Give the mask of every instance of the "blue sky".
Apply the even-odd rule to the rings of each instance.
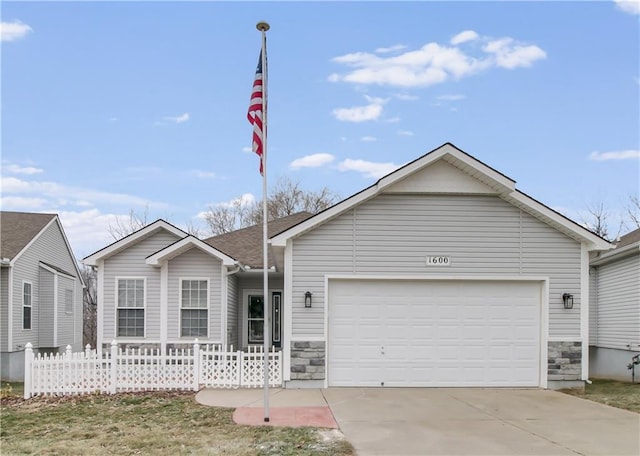
[[[245,117],[261,41],[255,23],[268,20],[269,94],[268,182],[287,175],[309,191],[327,187],[346,198],[387,173],[448,141],[517,181],[517,188],[580,222],[587,208],[603,202],[614,225],[628,204],[628,195],[638,195],[640,152],[640,8],[638,2],[343,2],[226,3],[222,2],[78,2],[60,3],[2,2],[2,210],[58,212],[77,257],[83,257],[113,241],[107,230],[116,217],[148,208],[150,221],[162,217],[183,228],[188,222],[205,227],[198,214],[239,197],[260,199],[262,185],[256,156],[248,151],[252,129]]]

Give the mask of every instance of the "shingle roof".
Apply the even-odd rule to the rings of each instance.
[[[14,212],[0,211],[0,258],[5,258],[12,259],[21,252],[32,239],[52,220],[56,217],[56,214]]]
[[[204,242],[246,265],[255,268],[262,268],[262,253],[263,249],[262,242],[263,226],[260,224],[209,238],[204,240]],[[296,225],[312,216],[312,214],[307,212],[301,212],[285,217],[268,222],[268,236],[269,238]],[[274,265],[273,257],[271,252],[269,252],[269,267]]]
[[[616,244],[616,249],[632,244],[636,242],[640,241],[640,228],[637,229],[626,234],[620,237],[620,240]]]

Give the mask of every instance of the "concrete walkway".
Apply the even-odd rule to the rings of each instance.
[[[334,418],[347,440],[353,444],[359,456],[376,455],[408,456],[413,455],[569,455],[640,456],[640,415],[556,392],[537,389],[421,388],[330,388],[302,390],[272,389],[270,395],[271,425],[291,425],[277,423],[280,408],[288,409],[322,408]],[[262,390],[203,390],[195,397],[198,402],[208,405],[253,409],[255,424],[263,424]],[[297,425],[311,425],[298,421]]]

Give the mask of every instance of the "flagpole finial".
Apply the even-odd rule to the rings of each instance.
[[[257,30],[264,32],[268,31],[270,29],[270,25],[266,22],[264,21],[260,21],[262,22],[258,22],[256,25]]]

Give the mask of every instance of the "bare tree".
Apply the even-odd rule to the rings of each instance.
[[[587,227],[589,229],[601,237],[607,240],[612,241],[618,238],[623,230],[624,224],[624,220],[621,218],[615,234],[611,235],[609,231],[610,227],[610,222],[611,216],[610,212],[605,209],[603,201],[592,205],[587,205],[587,211],[588,213],[587,218],[583,217],[583,222]]]
[[[288,178],[281,178],[277,182],[268,196],[267,203],[267,214],[269,221],[304,211],[314,214],[326,209],[337,201],[339,196],[325,187],[317,192],[303,190],[298,181],[293,181]],[[212,235],[221,234],[241,228],[262,223],[263,213],[262,201],[254,201],[248,204],[241,198],[237,198],[230,204],[210,207],[205,215],[205,219]]]
[[[91,267],[84,265],[80,265],[80,272],[85,285],[83,292],[83,345],[88,344],[95,348],[97,337],[97,277],[96,270]]]
[[[136,213],[133,209],[130,210],[128,218],[117,216],[114,223],[109,225],[108,231],[114,240],[119,240],[147,225],[147,222],[149,209],[147,205],[141,214]]]
[[[627,214],[629,218],[632,225],[632,229],[640,228],[640,198],[636,195],[629,195],[629,203],[627,207]]]

